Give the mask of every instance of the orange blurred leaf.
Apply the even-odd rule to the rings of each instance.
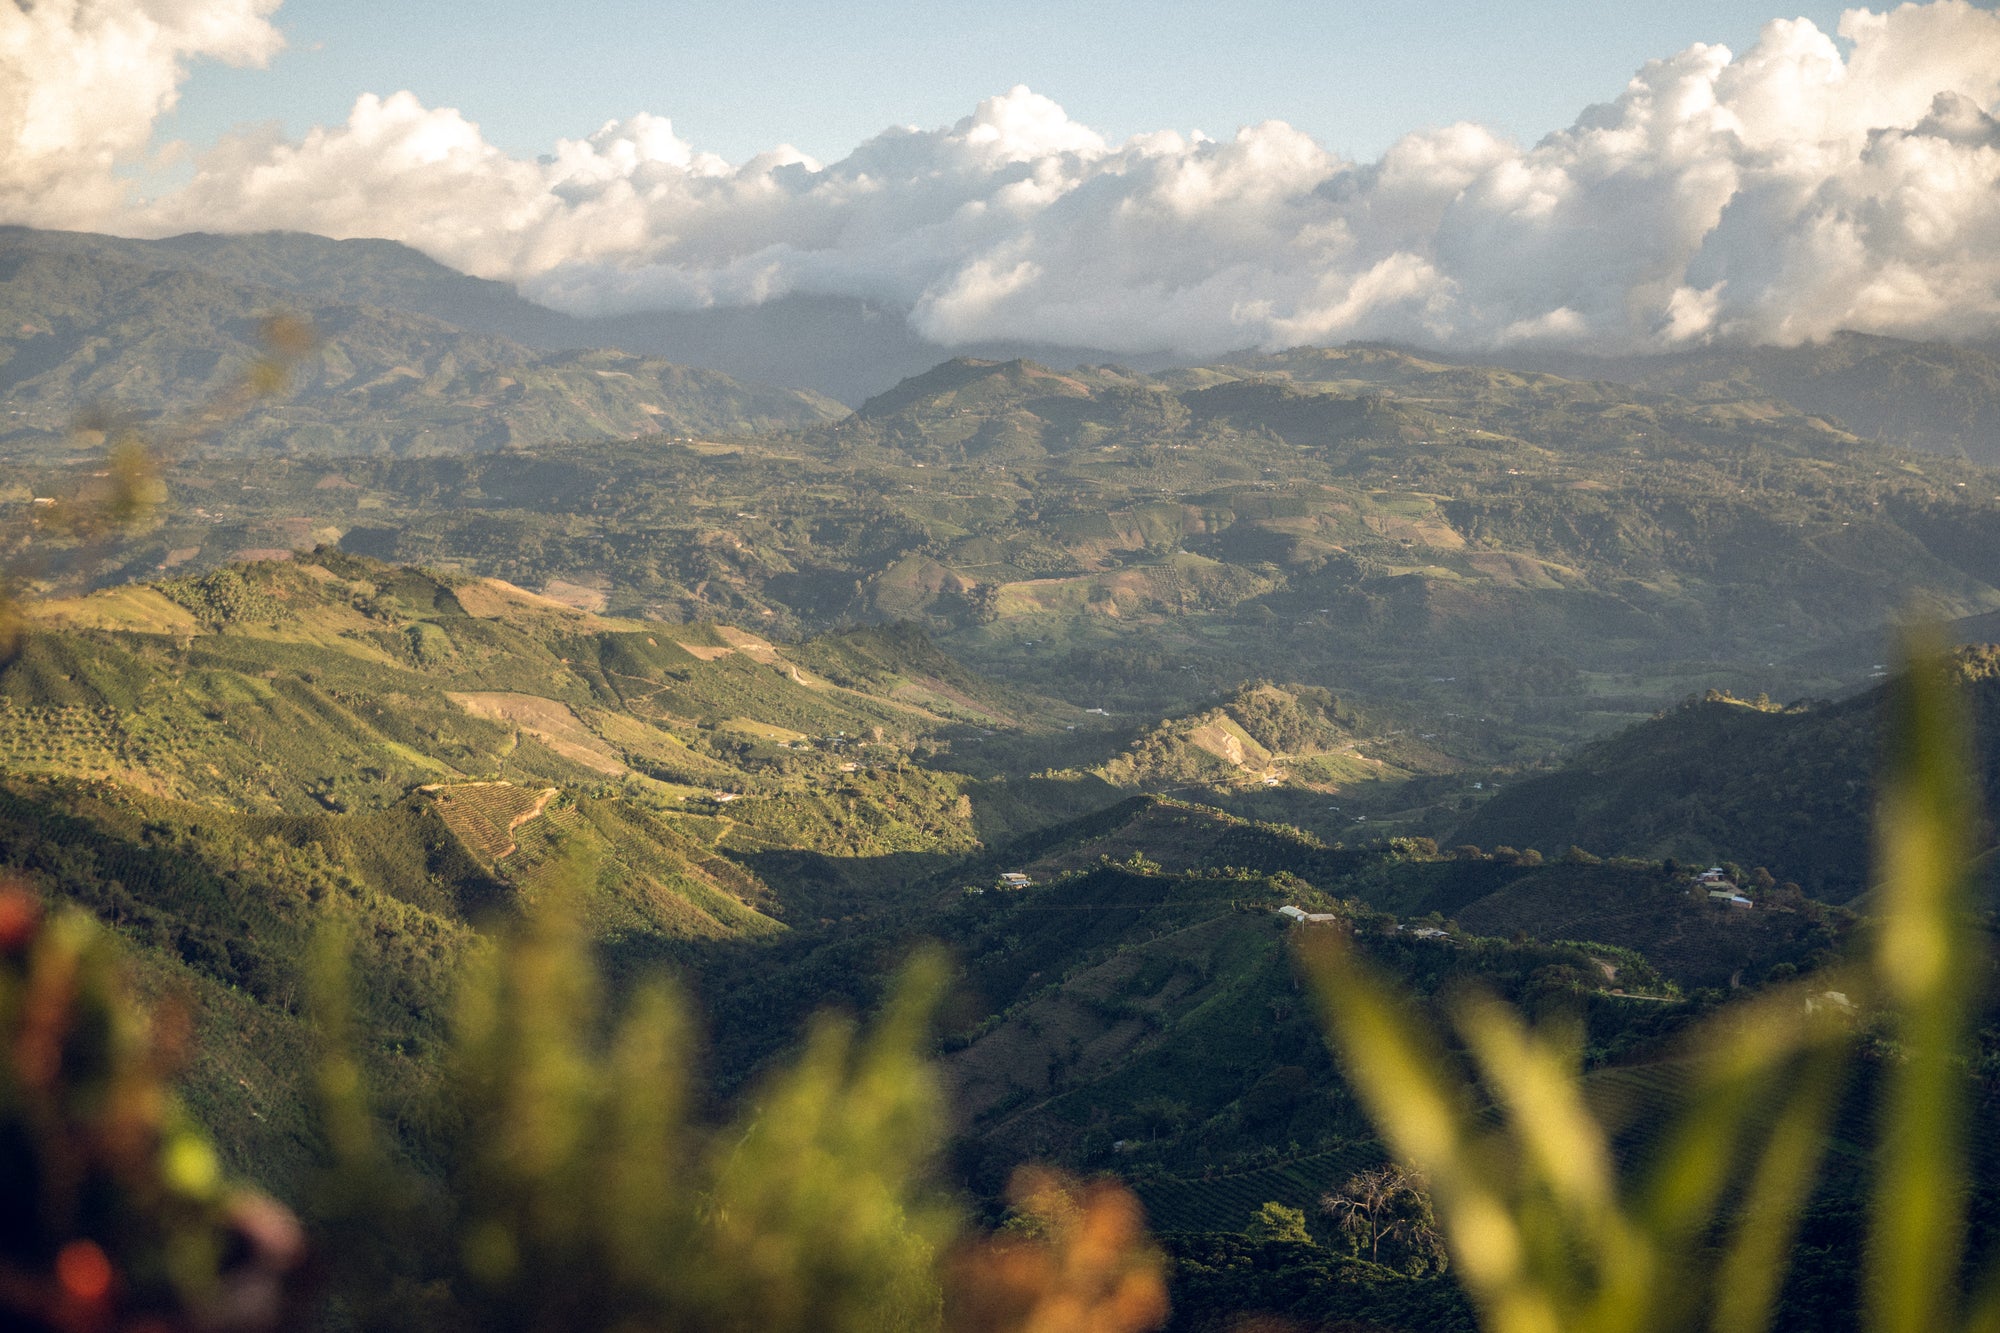
[[[1030,1237],[999,1236],[966,1248],[955,1258],[946,1292],[946,1325],[954,1333],[1141,1333],[1162,1326],[1169,1312],[1162,1258],[1146,1233],[1140,1204],[1128,1190],[1111,1181],[1082,1185],[1041,1168],[1022,1168],[1009,1190]]]

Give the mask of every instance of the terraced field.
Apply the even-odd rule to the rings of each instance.
[[[517,851],[516,830],[541,815],[558,791],[554,788],[529,789],[498,781],[431,785],[419,789],[433,801],[441,817],[459,840],[487,866],[494,866]]]

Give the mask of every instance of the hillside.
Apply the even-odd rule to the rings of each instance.
[[[276,311],[307,320],[320,340],[283,395],[265,400],[206,440],[206,448],[230,452],[282,450],[323,454],[451,454],[567,439],[654,434],[732,434],[784,428],[834,418],[842,409],[818,395],[744,384],[725,375],[616,351],[538,352],[503,336],[468,332],[437,317],[399,307],[393,289],[412,276],[398,268],[350,280],[270,285],[284,267],[234,245],[219,255],[181,246],[0,229],[0,451],[25,460],[65,451],[64,433],[86,409],[151,415],[185,411],[215,394],[259,354],[258,322]]]
[[[354,554],[504,580],[594,610],[662,621],[730,620],[791,639],[872,622],[914,621],[982,676],[1138,727],[1207,708],[1247,680],[1282,679],[1319,684],[1458,763],[1516,764],[1712,687],[1791,698],[1834,693],[1853,678],[1853,648],[1916,604],[1948,619],[2000,610],[2000,507],[1985,473],[1966,464],[1879,447],[1775,401],[1714,404],[1525,372],[1449,365],[1382,349],[1302,350],[1158,376],[1106,367],[1064,373],[1022,362],[953,362],[878,398],[850,419],[799,433],[724,441],[601,441],[450,459],[206,459],[175,470],[159,522],[95,577],[138,579],[333,541]],[[23,470],[0,506],[58,492],[75,480],[56,467]]]
[[[1410,775],[1405,765],[1451,767],[1441,755],[1418,756],[1386,739],[1367,736],[1374,754],[1363,752],[1365,724],[1326,689],[1308,686],[1281,687],[1265,682],[1241,687],[1212,709],[1162,722],[1129,743],[1127,751],[1092,771],[1114,785],[1157,791],[1173,788],[1236,789],[1259,788],[1333,794],[1352,784],[1391,781]]]
[[[1553,770],[1512,783],[1457,829],[1457,838],[1486,845],[1500,842],[1551,849],[1572,845],[1709,864],[1718,858],[1767,869],[1776,880],[1797,882],[1811,896],[1842,903],[1862,893],[1871,881],[1868,841],[1888,687],[1881,685],[1840,701],[1779,706],[1721,696],[1693,698],[1647,722],[1589,746]],[[1956,658],[1976,727],[1974,740],[1988,809],[2000,808],[2000,648],[1961,648]]]
[[[1292,967],[1293,930],[1274,909],[1289,902],[1339,916],[1380,962],[1425,995],[1474,979],[1544,1013],[1575,1012],[1585,1020],[1592,1068],[1636,1067],[1658,1058],[1673,1031],[1722,991],[1816,965],[1838,952],[1848,918],[1805,901],[1770,902],[1750,910],[1717,906],[1686,874],[1649,861],[1532,861],[1513,853],[1441,855],[1420,840],[1358,848],[1327,845],[1294,828],[1254,823],[1205,806],[1147,795],[1024,836],[940,868],[896,917],[860,918],[833,931],[788,936],[757,956],[721,955],[704,973],[720,1039],[716,1062],[726,1083],[743,1077],[776,1049],[770,1037],[831,996],[863,1008],[913,938],[944,939],[963,961],[962,996],[953,1006],[944,1045],[963,1137],[962,1167],[981,1190],[997,1189],[1010,1165],[1029,1155],[1132,1179],[1168,1228],[1233,1232],[1267,1199],[1303,1205],[1375,1152],[1359,1114],[1341,1089]],[[1027,887],[1007,887],[1006,873],[1025,874]]]
[[[937,879],[934,903],[909,918],[777,941],[759,960],[705,971],[724,1086],[734,1086],[779,1049],[765,1034],[829,997],[865,1007],[912,937],[943,938],[963,961],[959,992],[948,1011],[942,1054],[958,1127],[954,1165],[978,1197],[992,1197],[1022,1159],[1128,1181],[1176,1255],[1175,1302],[1181,1309],[1312,1308],[1324,1319],[1353,1318],[1370,1303],[1337,1273],[1307,1274],[1304,1252],[1222,1264],[1237,1282],[1216,1290],[1210,1255],[1234,1243],[1267,1201],[1303,1209],[1316,1235],[1339,1250],[1316,1206],[1321,1195],[1384,1157],[1379,1141],[1333,1065],[1291,950],[1303,931],[1348,928],[1347,924],[1290,926],[1273,909],[1295,902],[1350,923],[1370,959],[1425,999],[1474,985],[1514,1000],[1543,1020],[1576,1022],[1593,1100],[1607,1105],[1635,1157],[1677,1095],[1675,1040],[1732,986],[1809,968],[1840,950],[1846,923],[1836,914],[1718,908],[1656,864],[1526,866],[1495,860],[1333,849],[1177,802],[1135,801],[1062,830],[1052,828]],[[1417,902],[1460,896],[1461,920],[1483,912],[1478,932],[1423,915],[1392,916],[1318,885]],[[1388,1296],[1424,1313],[1411,1327],[1442,1327],[1432,1317],[1452,1300],[1449,1280],[1398,1278]],[[1027,870],[1036,883],[1015,890],[996,885],[993,867]],[[1563,930],[1553,943],[1531,934],[1538,923]]]
[[[485,928],[554,893],[573,902],[616,980],[636,969],[775,938],[828,916],[892,907],[914,865],[940,862],[1115,796],[1071,781],[985,781],[924,762],[948,754],[953,738],[997,727],[1033,733],[1024,702],[977,679],[911,629],[832,635],[789,649],[728,625],[660,625],[597,616],[489,579],[446,578],[325,551],[37,606],[35,628],[0,672],[0,870],[21,873],[42,894],[86,906],[127,937],[147,986],[199,1002],[204,1059],[187,1088],[242,1168],[282,1187],[312,1159],[304,1083],[312,1046],[302,1015],[311,938],[331,921],[367,942],[365,1012],[382,1087],[410,1089],[434,1079],[454,972],[480,951]]]
[[[999,726],[1032,739],[1052,724],[1030,719],[1031,703],[981,682],[914,631],[834,634],[791,649],[724,624],[667,625],[597,616],[493,580],[446,578],[324,550],[286,562],[264,562],[151,585],[134,585],[39,608],[41,629],[0,673],[0,762],[13,774],[107,780],[129,789],[250,814],[358,813],[397,806],[422,789],[470,795],[490,783],[609,797],[667,816],[698,842],[748,857],[809,852],[844,864],[865,880],[880,857],[962,851],[1041,819],[1039,801],[1073,808],[1079,782],[985,780],[926,761]]]
[[[1573,376],[1604,379],[1717,403],[1751,399],[1783,399],[1806,411],[1833,418],[1862,436],[1991,465],[2000,463],[2000,359],[1992,346],[1964,346],[1843,332],[1821,341],[1790,347],[1735,348],[1627,359],[1574,356],[1544,358],[1543,367]]]
[[[1448,757],[1323,688],[1257,682],[1141,725],[983,679],[910,623],[830,632],[794,643],[719,622],[649,622],[570,605],[492,578],[403,568],[324,548],[44,605],[23,650],[0,674],[0,866],[112,923],[134,951],[143,986],[199,1006],[188,1099],[239,1167],[289,1192],[319,1160],[307,1095],[312,1043],[302,1004],[310,939],[331,920],[360,940],[366,1062],[386,1105],[414,1105],[441,1077],[451,975],[483,952],[492,922],[558,894],[575,903],[614,987],[667,963],[702,1005],[717,1101],[750,1087],[826,1004],[867,1009],[920,940],[942,940],[960,962],[940,1047],[954,1117],[953,1172],[984,1202],[1025,1159],[1126,1179],[1173,1239],[1190,1305],[1277,1299],[1229,1285],[1229,1248],[1263,1202],[1306,1206],[1383,1152],[1333,1065],[1293,963],[1298,930],[1349,929],[1378,964],[1424,998],[1477,983],[1545,1018],[1574,1018],[1591,1078],[1622,1102],[1641,1137],[1673,1087],[1657,1073],[1679,1031],[1727,993],[1819,965],[1841,949],[1848,915],[1781,892],[1733,909],[1659,861],[1456,850],[1407,836],[1361,844],[1159,793],[1182,785],[1231,804],[1273,799],[1266,777],[1304,803],[1384,780],[1376,754],[1456,783]],[[1450,1279],[1353,1270],[1331,1257],[1323,1310],[1459,1311]],[[420,1120],[396,1123],[399,1149],[422,1163],[430,1130]],[[1297,928],[1275,910],[1290,903],[1336,919]],[[1302,1282],[1294,1258],[1272,1261],[1268,1282]]]

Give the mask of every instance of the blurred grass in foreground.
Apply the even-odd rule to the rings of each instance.
[[[442,1144],[448,1198],[424,1201],[424,1180],[399,1171],[375,1136],[340,1018],[341,947],[324,950],[319,1005],[330,1043],[320,1087],[338,1156],[329,1175],[343,1227],[332,1260],[351,1267],[344,1289],[366,1327],[521,1329],[917,1330],[937,1327],[942,1296],[937,1262],[960,1220],[928,1170],[942,1136],[940,1095],[924,1057],[929,1013],[946,975],[941,958],[927,953],[910,960],[870,1032],[830,1015],[817,1021],[791,1064],[774,1074],[732,1123],[709,1130],[690,1116],[692,1051],[685,1003],[663,983],[641,987],[617,1015],[607,1014],[587,944],[559,888],[471,968],[462,982],[454,1054],[433,1129]]]
[[[1450,1023],[1463,1057],[1416,1017],[1416,1005],[1368,967],[1351,943],[1325,931],[1307,951],[1328,1028],[1347,1074],[1394,1154],[1430,1179],[1455,1268],[1491,1333],[1622,1333],[1709,1328],[1721,1333],[1752,1333],[1769,1328],[1801,1213],[1814,1185],[1855,1041],[1856,1014],[1876,1014],[1895,1052],[1885,1077],[1866,1253],[1864,1327],[1879,1333],[2000,1329],[2000,1288],[1965,1296],[1966,1038],[1984,976],[1967,889],[1978,817],[1964,742],[1969,730],[1943,654],[1920,643],[1897,687],[1876,835],[1876,926],[1868,956],[1718,1013],[1691,1041],[1691,1096],[1637,1179],[1619,1178],[1607,1133],[1583,1102],[1574,1049],[1563,1032],[1531,1029],[1507,1006],[1473,993],[1450,1005]]]

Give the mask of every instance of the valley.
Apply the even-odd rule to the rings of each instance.
[[[451,1153],[423,1108],[453,1088],[454,994],[519,923],[564,914],[615,997],[671,975],[702,1033],[694,1109],[714,1121],[756,1097],[822,1011],[877,1012],[904,962],[942,944],[952,976],[931,1048],[946,1110],[944,1174],[971,1217],[1003,1222],[1014,1169],[1033,1161],[1130,1186],[1168,1254],[1180,1330],[1226,1329],[1246,1309],[1399,1328],[1471,1327],[1452,1275],[1353,1257],[1318,1200],[1387,1153],[1329,1051],[1301,947],[1335,932],[1431,1009],[1478,990],[1568,1034],[1586,1098],[1616,1125],[1621,1163],[1644,1164],[1679,1097],[1691,1030],[1854,957],[1876,907],[1868,841],[1899,621],[1914,614],[1946,625],[1987,800],[2000,791],[1992,627],[2000,613],[2000,484],[1971,443],[1979,404],[1953,408],[1951,437],[1858,430],[1811,393],[1795,356],[1731,380],[1714,364],[1509,368],[1378,345],[1291,349],[1153,369],[959,357],[878,392],[854,408],[604,349],[540,350],[404,308],[421,299],[499,324],[524,312],[390,255],[385,277],[285,242],[62,243],[14,235],[0,292],[65,317],[6,345],[0,512],[30,627],[0,668],[0,871],[100,921],[129,952],[141,994],[188,1008],[196,1051],[177,1086],[232,1168],[313,1215],[327,1134],[316,1106],[315,948],[331,929],[354,944],[356,1053],[396,1160],[436,1194]],[[206,381],[170,364],[223,375],[276,293],[313,296],[321,343],[295,384],[159,466],[152,501],[109,542],[60,518],[103,477],[117,432],[63,413],[113,389],[140,402],[139,435],[198,407]],[[1783,1300],[1804,1320],[1827,1313],[1826,1270],[1857,1245],[1868,1174],[1846,1165],[1813,1201],[1818,1257]],[[1266,1204],[1302,1210],[1310,1252],[1255,1237]],[[1933,351],[1841,345],[1825,355],[1930,358]],[[107,310],[144,334],[101,351]],[[1993,1216],[1996,1174],[1982,1165],[1972,1206]],[[1867,1117],[1842,1111],[1845,1162]],[[1989,1096],[1990,1055],[1967,1074]]]

